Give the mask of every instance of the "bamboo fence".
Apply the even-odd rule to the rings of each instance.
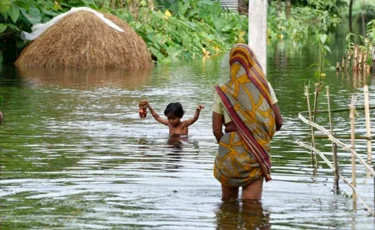
[[[300,146],[311,150],[312,158],[312,165],[316,168],[317,164],[316,155],[318,154],[323,160],[332,170],[334,174],[334,187],[337,192],[339,189],[339,178],[352,189],[353,193],[352,197],[355,204],[357,199],[365,206],[367,211],[373,216],[375,216],[375,212],[365,202],[358,192],[356,185],[356,160],[365,167],[369,176],[374,177],[374,185],[375,183],[375,170],[370,166],[372,155],[372,147],[371,142],[372,138],[371,133],[370,116],[369,112],[371,108],[375,108],[374,106],[369,106],[369,97],[368,86],[364,85],[364,108],[356,108],[355,104],[356,100],[356,96],[353,96],[348,109],[331,110],[330,105],[330,100],[329,87],[326,86],[328,110],[322,111],[317,111],[315,104],[314,107],[314,112],[311,111],[309,99],[309,92],[308,87],[305,87],[305,95],[307,99],[308,111],[300,112],[298,116],[302,121],[311,127],[311,143],[307,143],[299,140],[295,142]],[[332,124],[331,113],[333,111],[349,111],[351,136],[350,134],[351,145],[346,144],[334,136]],[[355,131],[355,119],[358,109],[365,109],[366,131],[366,136],[360,138],[366,139],[367,147],[367,163],[355,150],[355,142],[356,138]],[[352,177],[351,182],[339,173],[339,160],[337,154],[337,149],[338,147],[351,153]],[[332,143],[332,162],[320,151],[316,147],[315,141],[316,135],[315,137],[314,129],[321,131]],[[315,122],[315,118],[318,113],[324,113],[328,111],[329,125],[329,130],[320,125]],[[317,90],[315,87],[315,96]],[[375,190],[374,192],[374,200],[375,198]]]

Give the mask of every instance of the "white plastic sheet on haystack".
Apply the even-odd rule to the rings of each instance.
[[[28,41],[34,40],[40,36],[45,30],[52,26],[59,21],[59,20],[68,15],[78,11],[86,11],[91,12],[101,19],[101,20],[109,26],[118,31],[123,32],[124,32],[124,30],[110,20],[104,17],[104,15],[90,8],[86,7],[75,7],[77,8],[72,8],[68,11],[53,18],[49,21],[43,24],[39,23],[32,26],[32,32],[30,33],[23,31],[21,34],[21,38],[24,40],[30,40]]]

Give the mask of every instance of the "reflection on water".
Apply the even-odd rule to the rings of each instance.
[[[362,88],[366,85],[371,85],[371,75],[368,73],[352,71],[348,72],[347,71],[345,72],[336,72],[336,74],[337,78],[341,80],[342,82],[353,86],[353,88]]]
[[[129,88],[133,88],[137,86],[142,86],[146,84],[151,75],[152,69],[149,68],[133,70],[115,69],[77,69],[73,70],[69,69],[49,69],[39,68],[17,67],[19,75],[28,83],[33,85],[44,86],[74,87],[106,87]]]
[[[262,203],[259,201],[246,200],[240,201],[235,200],[231,201],[226,201],[222,203],[216,213],[217,223],[217,229],[252,229],[267,230],[271,229],[270,222],[270,213],[262,208]]]
[[[202,103],[211,108],[215,85],[227,79],[229,73],[227,56],[154,67],[151,73],[144,72],[134,73],[113,70],[80,72],[58,71],[4,69],[0,74],[0,95],[5,98],[0,108],[6,119],[0,127],[0,229],[216,229],[307,229],[372,229],[375,221],[359,203],[355,208],[350,198],[351,189],[341,184],[342,194],[333,194],[333,174],[324,163],[319,160],[319,167],[315,173],[311,163],[310,152],[296,145],[294,140],[304,138],[310,134],[310,129],[297,118],[298,112],[307,110],[304,95],[304,83],[317,81],[308,67],[318,59],[315,47],[301,47],[293,53],[285,42],[275,49],[268,49],[268,78],[276,93],[285,122],[282,130],[276,134],[272,142],[272,181],[264,184],[262,203],[226,203],[221,201],[221,186],[213,175],[214,160],[217,153],[217,144],[212,133],[210,109],[203,110],[198,120],[189,130],[189,136],[170,136],[167,127],[158,123],[150,116],[140,120],[138,110],[139,99],[149,98],[157,111],[162,111],[170,100],[182,102],[187,112],[186,116],[192,116],[197,104]],[[332,109],[347,107],[353,93],[362,92],[363,82],[375,81],[370,77],[336,76],[336,70],[327,70],[327,76],[323,82],[331,88]],[[362,167],[358,167],[357,188],[373,209],[374,184]],[[343,135],[351,134],[348,125],[349,115],[344,112],[333,115],[334,131]],[[344,176],[350,178],[350,153],[339,149],[340,167]],[[326,140],[317,140],[321,151],[330,154],[332,145]],[[366,132],[359,118],[357,132],[361,135]],[[360,151],[366,149],[366,141],[356,143]],[[318,119],[319,123],[328,124],[328,118],[322,115]],[[370,103],[374,105],[375,99],[370,96]],[[370,92],[374,92],[375,87],[370,85]]]
[[[189,136],[185,135],[174,134],[169,136],[167,144],[171,147],[177,151],[181,151],[183,147],[183,142],[187,142],[188,141],[188,137]]]

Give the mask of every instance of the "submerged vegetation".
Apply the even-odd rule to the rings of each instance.
[[[27,43],[20,38],[21,31],[31,31],[32,26],[37,23],[44,23],[56,16],[69,10],[73,7],[86,6],[101,12],[111,13],[125,21],[143,38],[152,54],[160,61],[168,61],[175,58],[188,59],[213,55],[226,51],[232,44],[240,42],[247,42],[247,29],[248,25],[247,16],[231,11],[222,8],[220,2],[215,0],[186,0],[182,1],[162,0],[60,0],[56,1],[42,0],[0,0],[0,61],[14,62]],[[349,0],[319,0],[297,1],[278,1],[272,1],[268,15],[268,35],[270,40],[287,39],[299,42],[305,42],[310,35],[326,34],[340,23],[340,19],[348,14]],[[359,14],[363,8],[368,15],[371,9],[375,9],[375,4],[358,7],[358,4],[353,7],[353,12]],[[375,38],[375,33],[367,31],[366,40],[373,42]],[[375,24],[373,20],[369,25],[371,31],[371,26]]]

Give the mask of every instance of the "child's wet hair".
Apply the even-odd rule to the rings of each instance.
[[[174,103],[172,103],[168,104],[164,112],[164,115],[167,116],[172,116],[180,118],[182,118],[184,114],[184,111],[182,105],[178,102]]]

